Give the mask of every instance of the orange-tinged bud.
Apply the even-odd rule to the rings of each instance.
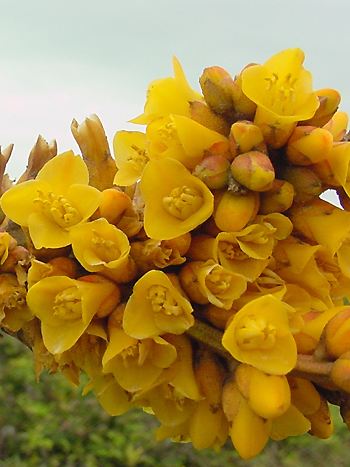
[[[341,182],[337,180],[333,171],[333,169],[329,161],[330,160],[323,160],[319,162],[315,164],[314,164],[310,167],[312,170],[319,178],[324,185],[327,185],[332,187],[336,187],[341,186]]]
[[[322,182],[315,172],[310,168],[306,167],[302,167],[288,166],[283,171],[283,178],[293,185],[295,191],[294,200],[295,203],[305,203],[317,197],[321,194],[324,189]]]
[[[342,390],[350,394],[350,352],[348,351],[340,356],[333,364],[331,369],[330,376],[331,380]]]
[[[240,406],[244,399],[239,389],[235,379],[231,378],[223,385],[222,401],[223,409],[226,417],[229,422],[233,423],[237,415]]]
[[[260,207],[259,212],[262,214],[277,213],[281,213],[287,210],[292,205],[295,193],[295,191],[292,184],[285,180],[275,179],[272,184],[271,188],[267,191],[261,193],[260,198]]]
[[[309,433],[321,439],[327,439],[332,435],[333,431],[333,420],[332,420],[328,404],[326,400],[322,396],[319,409],[313,414],[307,417],[311,423],[311,429]]]
[[[50,260],[47,262],[52,266],[52,270],[49,275],[62,275],[67,276],[73,278],[77,278],[79,273],[78,268],[78,264],[74,259],[62,256],[61,257],[57,257]]]
[[[215,257],[215,239],[208,235],[198,235],[193,237],[190,248],[188,252],[188,256],[193,260],[198,261],[205,261],[208,259]]]
[[[344,137],[346,133],[349,119],[347,112],[336,112],[333,116],[323,127],[325,129],[329,131],[333,136],[333,140],[336,142],[341,141]]]
[[[233,84],[232,91],[232,97],[234,106],[235,114],[235,119],[240,120],[245,119],[249,120],[253,120],[255,112],[257,107],[255,103],[244,94],[242,88],[242,72],[237,76],[236,76]],[[244,69],[252,65],[247,65]]]
[[[223,156],[218,155],[218,156],[213,155],[205,158],[194,168],[193,174],[203,181],[210,189],[220,189],[225,187],[228,183],[228,177],[229,163],[227,159]]]
[[[227,310],[215,306],[215,305],[210,304],[205,307],[205,309],[201,312],[201,316],[207,321],[215,327],[222,330],[226,328],[227,324],[237,310],[231,308],[231,309]]]
[[[197,122],[205,126],[210,129],[227,136],[230,130],[230,126],[223,117],[219,115],[212,111],[208,105],[203,102],[199,101],[194,101],[189,103],[190,107],[190,117]]]
[[[208,401],[213,412],[217,411],[221,406],[222,391],[225,375],[225,370],[221,363],[218,359],[217,356],[210,351],[204,348],[201,348],[195,358],[195,363],[194,368],[195,372],[195,376],[201,392]]]
[[[288,376],[288,379],[291,392],[291,400],[292,404],[306,416],[311,415],[317,411],[320,407],[321,402],[321,398],[319,393],[313,384],[307,379],[293,376]]]
[[[262,150],[262,148],[266,148],[264,141],[263,135],[260,128],[252,122],[248,120],[241,120],[234,123],[231,127],[229,137],[230,148],[233,158],[240,154],[254,150]]]
[[[220,230],[228,232],[234,232],[243,229],[257,214],[259,207],[259,193],[250,191],[245,194],[237,194],[227,191],[222,196],[214,210],[214,217],[215,223]]]
[[[247,188],[254,191],[266,191],[270,189],[275,176],[274,168],[268,156],[264,153],[257,151],[252,151],[239,155],[231,162],[231,171],[234,179]]]
[[[95,274],[91,274],[89,275],[83,276],[78,279],[80,281],[92,283],[108,283],[113,285],[109,295],[105,296],[104,300],[101,302],[99,307],[95,315],[96,318],[103,318],[111,314],[117,307],[121,300],[121,292],[118,286],[102,276]]]
[[[204,157],[217,156],[221,156],[230,161],[232,160],[232,156],[230,151],[229,142],[227,138],[226,140],[218,141],[212,144],[211,146],[204,150]]]
[[[233,79],[227,71],[218,66],[213,66],[208,68],[205,68],[199,80],[205,101],[213,111],[219,114],[229,114],[233,112],[233,102],[232,97]]]
[[[318,342],[318,340],[308,334],[301,332],[299,332],[294,334],[294,339],[296,343],[298,354],[312,355],[317,346]]]
[[[270,112],[261,107],[258,107],[254,119],[254,123],[259,126],[263,134],[265,143],[273,148],[278,149],[284,146],[287,142],[292,133],[296,126],[296,122],[282,122],[277,126],[276,120],[276,116]]]
[[[202,292],[197,279],[197,273],[200,267],[199,261],[186,263],[181,269],[179,275],[180,282],[182,287],[186,294],[190,297],[191,301],[192,301],[198,304],[205,304],[209,303],[208,299]]]
[[[317,128],[310,126],[297,126],[288,141],[286,149],[286,154],[288,159],[292,164],[301,165],[309,165],[314,164],[326,159],[332,148],[333,142],[333,135],[328,130],[321,128]]]
[[[305,122],[305,124],[310,125],[321,127],[327,123],[337,109],[340,103],[341,97],[339,92],[334,89],[326,88],[325,89],[321,89],[316,92],[320,104],[313,117]]]
[[[172,239],[166,240],[163,241],[163,244],[167,247],[174,249],[172,250],[177,250],[180,255],[185,255],[188,251],[190,247],[191,243],[191,234],[188,232]]]
[[[333,358],[337,358],[346,352],[350,351],[350,307],[343,307],[333,318],[329,320],[324,329],[325,335],[325,341],[327,353]]]
[[[132,207],[132,202],[129,196],[125,193],[115,188],[110,188],[103,190],[101,199],[99,207],[96,213],[95,218],[100,217],[104,217],[109,223],[113,224],[117,224],[120,220],[127,209]]]

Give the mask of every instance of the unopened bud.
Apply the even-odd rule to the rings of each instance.
[[[317,128],[310,126],[298,126],[293,132],[290,138],[289,138],[286,150],[287,159],[293,164],[300,165],[309,165],[314,164],[326,159],[332,148],[333,142],[333,136],[328,130],[321,128]]]
[[[228,136],[230,129],[229,125],[224,118],[213,111],[206,103],[199,101],[194,101],[189,103],[190,105],[190,115],[192,119],[204,126],[225,136]]]
[[[344,137],[346,133],[349,119],[347,112],[336,112],[333,116],[323,127],[325,129],[329,131],[333,136],[333,141],[337,142],[341,141]]]
[[[224,69],[218,66],[212,66],[204,70],[199,80],[205,101],[212,110],[217,113],[223,115],[233,113],[233,102],[232,97],[233,79],[229,73]]]
[[[125,193],[115,188],[109,188],[102,191],[102,195],[99,207],[96,214],[95,218],[100,217],[105,218],[109,223],[113,224],[117,224],[120,220],[126,210],[127,209],[132,207],[132,202],[129,196]]]
[[[292,184],[285,180],[274,179],[271,187],[268,191],[261,193],[260,198],[260,207],[259,212],[262,214],[267,214],[275,212],[281,213],[289,209],[293,202],[295,191]]]
[[[243,93],[242,86],[242,72],[237,76],[236,76],[233,84],[232,91],[232,98],[234,106],[235,112],[235,119],[240,120],[246,119],[247,120],[253,120],[255,112],[257,107],[255,103],[251,100]],[[255,64],[251,64],[244,67],[246,68]]]
[[[263,135],[260,128],[252,122],[247,120],[238,121],[231,126],[229,137],[230,148],[233,158],[240,154],[248,152],[252,150],[258,150],[266,153],[266,146],[264,140]]]
[[[268,156],[264,153],[257,151],[252,151],[239,155],[231,162],[231,171],[234,179],[247,188],[254,191],[266,191],[270,189],[275,176],[274,168]]]
[[[299,203],[305,203],[319,196],[322,192],[324,190],[322,182],[315,172],[309,168],[303,167],[289,166],[291,167],[286,167],[283,171],[283,178],[289,182],[293,185],[295,191],[294,202]]]
[[[339,92],[334,89],[327,88],[316,91],[320,104],[313,117],[310,119],[304,122],[307,125],[311,125],[321,127],[327,123],[336,111],[340,103],[341,97]]]
[[[244,228],[256,215],[258,211],[260,202],[258,193],[250,191],[244,194],[233,193],[228,191],[222,195],[214,209],[214,222],[221,231],[230,232],[235,232]]]
[[[346,352],[339,357],[333,364],[331,370],[330,377],[334,384],[335,384],[342,390],[350,394],[350,352]]]
[[[324,329],[326,350],[329,355],[334,358],[338,358],[339,357],[346,352],[350,351],[350,307],[343,307],[327,324]]]
[[[203,181],[210,189],[220,189],[225,187],[228,183],[228,179],[229,161],[225,157],[221,156],[209,156],[202,160],[195,168],[193,174]]]

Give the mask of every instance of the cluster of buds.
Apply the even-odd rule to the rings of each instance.
[[[71,130],[82,152],[82,158],[70,151],[58,155],[55,142],[48,144],[40,136],[30,155],[27,168],[15,185],[4,173],[13,146],[0,152],[1,225],[0,238],[0,328],[24,341],[33,351],[37,377],[43,369],[61,373],[77,386],[82,371],[90,378],[83,393],[92,391],[103,408],[113,417],[135,407],[142,407],[160,420],[156,438],[192,443],[196,449],[220,448],[229,437],[240,456],[246,460],[260,453],[270,438],[276,441],[306,433],[328,439],[333,429],[328,402],[339,404],[344,421],[350,426],[350,144],[347,137],[348,114],[338,111],[341,96],[333,89],[312,90],[312,76],[303,66],[304,55],[300,49],[288,49],[273,56],[264,65],[250,64],[235,77],[218,66],[205,69],[200,79],[201,94],[191,88],[178,61],[174,59],[174,76],[151,82],[143,113],[131,121],[146,126],[145,131],[119,131],[114,135],[114,160],[100,120],[94,115],[79,125],[74,119]],[[329,188],[338,193],[342,209],[319,197]]]

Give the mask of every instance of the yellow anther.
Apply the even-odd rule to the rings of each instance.
[[[171,295],[166,287],[159,285],[153,285],[148,290],[147,299],[150,300],[152,307],[155,312],[161,312],[169,316],[178,316],[183,313],[183,309]]]
[[[209,290],[214,294],[219,294],[226,291],[230,288],[231,284],[231,277],[230,275],[223,272],[214,268],[208,275],[206,279],[206,284]]]
[[[119,257],[121,253],[119,249],[117,244],[112,240],[103,238],[94,228],[92,234],[91,242],[95,247],[101,260],[107,262],[115,260]]]
[[[232,260],[244,260],[248,258],[248,256],[240,249],[239,245],[224,241],[220,241],[219,243],[219,247],[220,251],[224,254],[227,259]]]
[[[133,165],[135,169],[135,170],[142,171],[149,159],[148,158],[144,149],[142,149],[135,145],[131,145],[131,149],[133,150],[133,153],[129,155],[127,162],[134,164]]]
[[[201,207],[203,203],[203,199],[202,195],[196,188],[192,188],[187,186],[180,186],[182,187],[177,187],[172,190],[169,195],[163,198],[163,206],[168,213],[176,218],[181,220],[185,220],[197,211]]]
[[[267,323],[264,319],[253,316],[248,316],[237,330],[236,337],[238,346],[244,350],[267,350],[274,347],[276,340],[276,328],[271,324]]]
[[[76,320],[81,318],[82,314],[81,294],[77,287],[71,287],[62,291],[57,294],[54,301],[53,312],[54,316],[58,318],[71,321]]]
[[[53,192],[44,193],[44,192],[38,189],[38,197],[34,199],[34,203],[39,210],[47,216],[53,221],[61,227],[68,228],[78,223],[82,220],[81,216],[77,209],[65,198],[61,195],[54,194]]]

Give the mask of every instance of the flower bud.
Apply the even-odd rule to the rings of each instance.
[[[292,164],[301,165],[310,165],[321,161],[327,158],[332,148],[333,142],[333,136],[328,130],[321,128],[317,128],[310,126],[297,126],[288,141],[286,152],[287,158]]]
[[[260,198],[260,206],[259,213],[263,214],[267,214],[275,212],[277,213],[281,213],[287,210],[292,205],[295,193],[295,191],[292,184],[285,180],[274,179],[271,187],[268,191],[261,193]]]
[[[217,113],[223,115],[233,113],[233,102],[232,97],[233,79],[227,71],[218,66],[213,66],[208,68],[205,68],[199,80],[205,101],[212,110]]]
[[[224,330],[226,327],[229,321],[232,317],[236,311],[236,310],[232,308],[228,310],[221,308],[214,306],[216,305],[209,304],[202,310],[200,315],[207,321],[215,327],[219,329]]]
[[[334,89],[327,88],[316,91],[316,94],[319,100],[319,106],[312,118],[304,122],[307,125],[311,125],[319,127],[325,125],[336,111],[340,103],[341,97],[339,92]]]
[[[120,220],[127,209],[132,207],[132,202],[129,196],[125,193],[117,189],[113,188],[109,188],[102,191],[102,197],[97,211],[93,218],[104,217],[110,224],[117,224]]]
[[[52,259],[48,261],[48,264],[51,265],[52,269],[49,276],[59,275],[63,276],[67,276],[74,279],[78,277],[78,264],[74,259],[62,256],[58,257]]]
[[[339,357],[346,352],[350,351],[350,307],[342,307],[340,311],[329,321],[325,327],[325,343],[327,352],[331,357],[335,358]]]
[[[80,281],[91,283],[106,283],[110,284],[111,288],[110,292],[105,296],[103,300],[100,304],[98,309],[95,315],[96,318],[103,318],[110,315],[117,307],[121,300],[121,292],[119,287],[115,284],[109,280],[97,274],[90,274],[79,278],[79,282]]]
[[[220,189],[225,187],[228,183],[228,176],[229,162],[225,157],[221,156],[209,156],[202,160],[194,169],[193,174],[203,181],[210,189]]]
[[[300,203],[302,204],[312,200],[320,195],[324,189],[322,182],[315,172],[311,168],[303,167],[287,166],[283,171],[283,178],[289,182],[293,186],[295,191],[294,200],[295,203]]]
[[[341,141],[344,137],[345,136],[349,119],[347,113],[345,112],[336,112],[333,116],[323,127],[325,129],[329,131],[333,136],[333,140],[336,142]]]
[[[228,232],[234,232],[243,229],[255,216],[259,208],[259,194],[255,192],[250,191],[245,194],[237,194],[227,191],[220,198],[214,211],[214,217],[215,223],[220,230]]]
[[[247,188],[254,191],[265,191],[269,190],[275,177],[275,173],[274,168],[268,156],[262,152],[256,151],[251,151],[246,153],[238,155],[231,163],[231,171],[234,179]]]
[[[21,183],[27,180],[36,178],[38,173],[43,167],[47,162],[57,155],[57,145],[55,139],[49,143],[40,135],[39,135],[35,144],[32,149],[28,158],[28,164],[26,169],[17,182],[17,183]]]
[[[235,112],[235,119],[240,120],[244,119],[249,120],[253,120],[255,112],[257,107],[255,103],[244,94],[242,88],[242,72],[245,70],[241,70],[243,71],[237,76],[235,78],[232,89],[232,98],[234,106]],[[254,64],[250,64],[243,69],[245,69]]]
[[[260,128],[252,122],[248,120],[242,120],[234,123],[231,127],[229,137],[230,149],[233,157],[235,157],[239,154],[245,153],[254,150],[258,150],[266,153],[266,146],[264,140],[263,135]]]
[[[230,129],[229,125],[223,117],[219,115],[212,111],[208,105],[203,102],[199,101],[194,101],[189,103],[190,107],[190,117],[197,122],[216,132],[220,133],[226,137],[229,133]]]
[[[340,389],[350,394],[350,352],[348,351],[340,356],[333,364],[331,370],[330,377],[333,383],[337,385]]]

